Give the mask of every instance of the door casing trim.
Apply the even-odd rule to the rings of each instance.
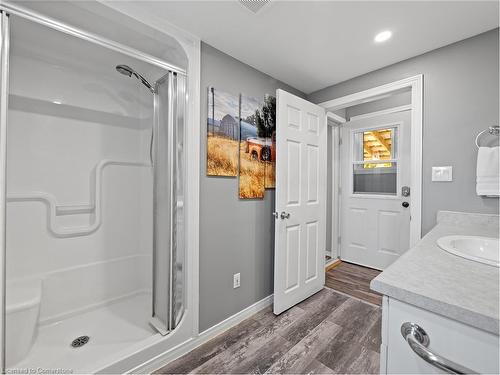
[[[332,112],[352,106],[377,100],[385,97],[397,91],[409,89],[411,93],[411,104],[406,109],[411,109],[411,124],[410,128],[411,144],[411,169],[410,186],[412,193],[412,204],[410,208],[410,248],[414,246],[421,238],[422,216],[422,151],[423,107],[423,74],[413,76],[379,86],[320,103],[318,104],[325,108],[328,112]],[[335,178],[335,173],[332,173],[332,187],[337,187],[338,182]],[[332,233],[338,232],[338,228],[334,227],[339,224],[332,220]],[[337,238],[332,237],[332,251],[336,244]],[[332,199],[332,213],[340,207],[333,207],[333,203],[337,199]],[[333,152],[339,144],[332,142]],[[338,188],[333,190],[333,194],[338,194]],[[332,152],[332,157],[336,153]]]

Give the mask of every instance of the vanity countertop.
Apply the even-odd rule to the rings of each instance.
[[[374,279],[371,283],[371,288],[379,293],[495,334],[499,335],[499,311],[500,277],[499,268],[471,261],[451,254],[438,247],[436,240],[442,236],[453,235],[471,235],[491,237],[499,237],[498,215],[465,214],[442,211],[438,213],[438,224],[413,247]]]

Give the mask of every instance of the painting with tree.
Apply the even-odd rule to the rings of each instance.
[[[208,92],[207,140],[207,176],[224,176],[235,177],[238,171],[238,167],[239,113],[240,99],[239,95],[234,95],[209,87]]]
[[[244,199],[263,199],[265,191],[265,163],[262,158],[265,141],[261,132],[263,119],[263,110],[260,100],[254,97],[242,95],[241,100],[240,137],[239,172],[239,198]]]
[[[262,133],[266,140],[266,149],[264,154],[265,170],[265,188],[275,188],[275,179],[276,157],[276,98],[270,95],[266,94],[262,110]]]

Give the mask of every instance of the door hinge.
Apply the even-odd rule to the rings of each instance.
[[[342,145],[342,139],[340,136],[339,139],[338,144],[341,145]]]
[[[338,190],[338,195],[341,195],[341,187],[339,187]]]
[[[341,238],[339,235],[338,239],[338,243],[340,246],[341,242]]]

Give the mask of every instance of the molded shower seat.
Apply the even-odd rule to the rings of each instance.
[[[6,312],[6,367],[11,367],[23,359],[29,352],[34,342],[36,336],[41,299],[42,288],[40,280],[21,280],[7,283]]]

